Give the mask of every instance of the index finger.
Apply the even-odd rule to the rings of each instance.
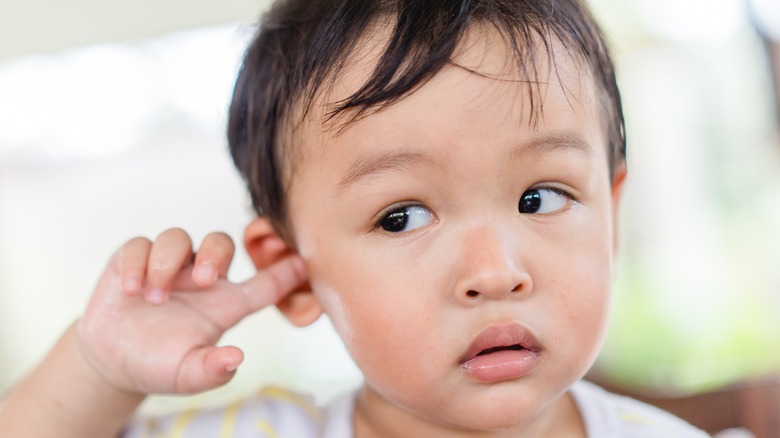
[[[257,311],[271,304],[275,304],[307,281],[307,274],[303,260],[298,255],[290,255],[259,271],[251,278],[239,284],[242,292],[252,312]]]

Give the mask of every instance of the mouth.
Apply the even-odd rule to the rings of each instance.
[[[460,368],[469,376],[480,382],[488,383],[519,378],[529,373],[537,364],[541,349],[538,342],[531,331],[519,324],[510,324],[488,327],[476,336],[458,363]]]
[[[517,351],[526,349],[524,347],[518,344],[498,347],[494,347],[480,351],[476,356],[480,356],[494,353],[495,352],[509,350],[513,350]]]

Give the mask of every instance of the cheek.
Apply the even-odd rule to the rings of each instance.
[[[348,309],[345,305],[344,301],[338,291],[325,282],[314,280],[311,284],[315,296],[323,307],[324,311],[329,317],[335,328],[347,345],[351,344],[355,334],[355,329],[348,316],[353,314],[352,309]]]
[[[403,398],[401,390],[414,393],[436,381],[441,367],[429,366],[415,366],[419,358],[425,357],[428,365],[450,359],[446,350],[437,340],[447,335],[447,324],[440,313],[432,310],[442,308],[439,295],[433,293],[435,280],[429,277],[421,283],[421,273],[426,262],[415,259],[416,263],[391,259],[387,254],[379,255],[364,251],[342,263],[341,258],[330,257],[315,265],[311,273],[313,290],[333,322],[351,356],[373,387],[382,393],[397,399]]]
[[[611,297],[612,257],[609,241],[603,237],[583,239],[576,249],[570,248],[566,258],[567,262],[561,266],[559,275],[552,276],[550,281],[556,284],[546,289],[554,291],[554,303],[549,308],[559,309],[558,318],[565,319],[565,323],[561,325],[563,329],[558,331],[557,340],[564,348],[576,353],[577,359],[590,364],[594,359],[603,342],[606,332]]]
[[[416,330],[415,323],[420,317],[414,313],[425,306],[408,302],[414,293],[408,277],[399,272],[383,268],[384,263],[375,263],[366,257],[339,257],[333,256],[319,262],[313,261],[309,264],[312,289],[355,359],[359,361],[361,355],[367,352],[372,355],[392,354],[392,345],[406,342],[405,338]],[[384,348],[374,348],[378,345],[384,345]]]
[[[577,356],[571,359],[584,360],[595,354],[603,342],[608,318],[612,277],[612,251],[610,219],[604,206],[588,204],[571,213],[575,214],[564,227],[556,227],[553,233],[547,234],[534,247],[537,257],[533,258],[534,289],[538,294],[551,325],[546,325],[553,335],[552,344],[557,345]]]

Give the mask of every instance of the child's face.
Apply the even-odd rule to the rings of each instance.
[[[601,108],[595,86],[582,66],[559,48],[555,50],[557,71],[540,70],[543,111],[535,128],[529,124],[528,84],[487,78],[450,65],[411,95],[339,132],[310,121],[295,134],[302,158],[296,163],[289,191],[291,224],[299,252],[307,262],[312,288],[367,380],[362,409],[375,402],[435,423],[478,429],[511,428],[550,411],[561,394],[590,367],[602,343],[609,308],[615,203],[621,177],[610,183]],[[507,54],[496,35],[483,36],[458,53],[454,61],[491,76],[508,79]],[[353,93],[362,82],[374,59],[365,55],[340,78],[330,98],[332,102]],[[481,350],[517,343],[525,348],[476,356]]]

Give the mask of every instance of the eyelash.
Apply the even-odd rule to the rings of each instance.
[[[424,204],[413,201],[408,201],[395,204],[383,210],[379,213],[374,221],[371,231],[383,231],[382,226],[383,222],[387,220],[392,214],[408,209],[412,207],[417,207],[429,210]],[[520,196],[521,200],[525,193],[532,190],[541,191],[549,191],[569,199],[571,204],[577,203],[578,199],[574,195],[567,191],[558,187],[550,185],[538,185],[536,186],[532,186],[523,191]],[[554,214],[562,210],[558,210],[550,213],[542,213],[539,215]],[[389,234],[407,234],[404,232],[399,232],[395,233],[391,232],[386,232]]]
[[[568,191],[555,186],[545,185],[541,185],[537,186],[533,186],[527,189],[523,192],[530,190],[548,190],[560,195],[564,196],[568,198],[573,202],[578,202],[578,200],[573,194]]]
[[[541,216],[554,215],[565,211],[572,207],[574,204],[578,203],[578,199],[570,192],[559,187],[545,184],[531,186],[524,190],[520,195],[520,200],[518,203],[518,210],[520,210],[520,206],[525,198],[526,194],[532,191],[548,191],[564,198],[567,200],[566,205],[552,211],[539,213],[535,212],[526,212],[520,211],[520,214],[525,215]]]
[[[427,208],[425,205],[419,202],[411,201],[405,201],[390,206],[383,210],[378,214],[371,231],[382,231],[381,226],[383,221],[384,221],[393,213],[412,207],[416,207]],[[402,233],[389,233],[392,234],[404,234]]]

